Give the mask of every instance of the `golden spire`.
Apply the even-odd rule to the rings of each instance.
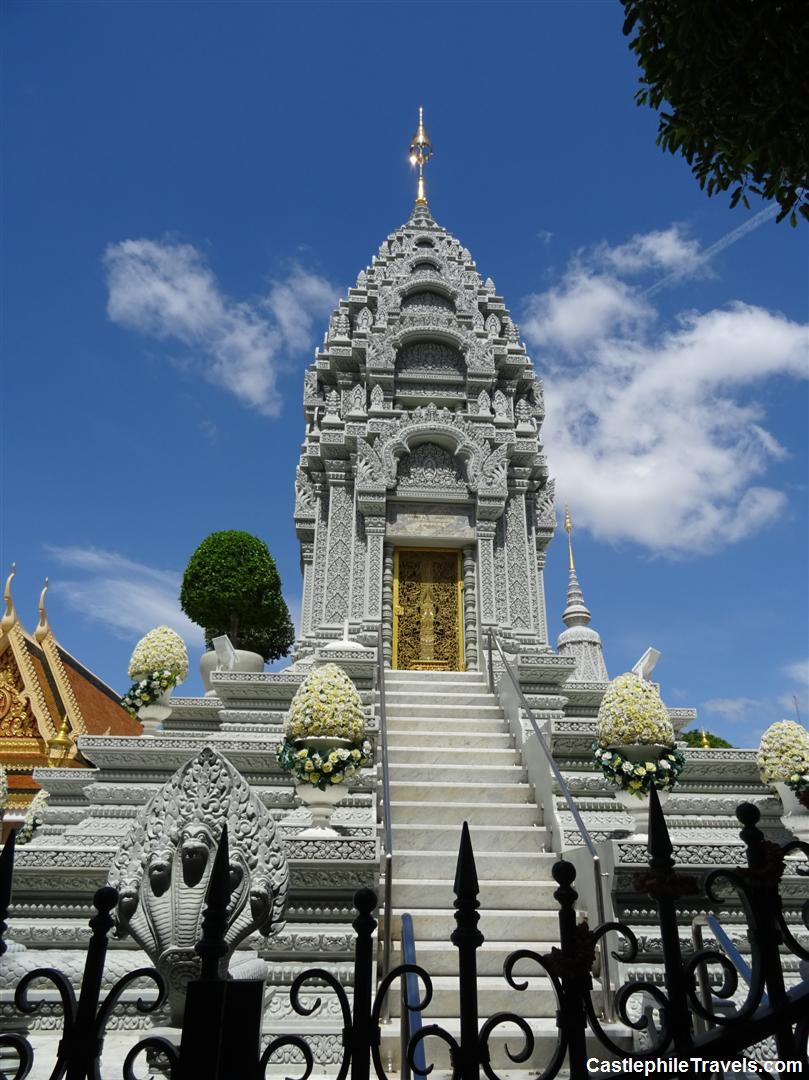
[[[712,748],[706,732],[704,728],[701,731],[701,747],[705,749]]]
[[[3,595],[6,607],[6,609],[0,621],[0,632],[6,633],[14,626],[17,621],[17,617],[11,593],[11,588],[12,582],[16,574],[16,563],[12,563],[10,572],[6,581]]]
[[[432,145],[423,123],[423,107],[419,106],[419,123],[410,145],[410,163],[414,166],[418,165],[419,172],[416,205],[427,205],[423,172],[423,167],[432,155]]]
[[[568,536],[569,562],[569,570],[574,572],[575,568],[572,544],[572,535],[573,527],[568,506],[565,506],[564,528]]]
[[[39,605],[39,621],[34,633],[35,640],[40,644],[47,636],[49,632],[49,626],[45,606],[45,600],[49,585],[49,580],[46,576],[44,586],[40,594]]]

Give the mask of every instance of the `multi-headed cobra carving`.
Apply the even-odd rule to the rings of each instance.
[[[133,830],[117,852],[107,881],[120,893],[116,911],[119,937],[130,933],[167,980],[173,1019],[182,1016],[186,983],[199,975],[199,958],[194,948],[200,937],[206,890],[223,825],[227,823],[229,838],[229,866],[232,891],[228,907],[227,952],[219,962],[223,976],[236,946],[256,929],[264,935],[282,930],[289,875],[287,861],[273,819],[239,772],[209,745],[177,771],[140,811]]]

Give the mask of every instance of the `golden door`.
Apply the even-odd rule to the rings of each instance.
[[[458,551],[409,549],[396,550],[394,557],[394,590],[393,651],[392,666],[399,669],[420,670],[463,670],[461,557]]]

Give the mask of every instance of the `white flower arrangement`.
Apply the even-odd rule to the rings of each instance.
[[[309,784],[322,790],[348,781],[364,767],[370,764],[372,748],[369,740],[364,740],[346,748],[342,747],[331,750],[311,748],[298,742],[294,743],[285,738],[279,745],[276,752],[278,760],[282,767],[293,775],[299,783]]]
[[[361,741],[365,731],[364,715],[360,696],[349,676],[338,665],[331,663],[315,669],[307,676],[297,691],[290,706],[285,729],[287,737],[292,740],[320,737],[342,738],[355,742]]]
[[[654,787],[663,791],[670,791],[677,782],[685,766],[685,755],[678,749],[665,749],[656,760],[638,761],[631,760],[615,749],[609,750],[595,742],[592,747],[596,764],[600,767],[605,776],[614,786],[627,791],[641,799],[648,797],[650,789]]]
[[[612,680],[602,700],[597,717],[596,734],[598,744],[605,748],[630,745],[660,745],[673,748],[675,741],[673,728],[665,706],[655,685],[633,673],[625,673]]]
[[[809,732],[801,725],[795,721],[783,720],[773,724],[763,733],[758,752],[757,761],[763,782],[771,786],[779,782],[784,783],[796,793],[802,803],[809,792]]]
[[[17,845],[26,844],[32,839],[36,829],[43,823],[46,804],[49,797],[47,791],[39,790],[29,805],[22,824],[17,831],[15,841]]]
[[[132,653],[128,669],[129,677],[133,679],[155,672],[168,670],[174,677],[174,685],[184,681],[188,673],[188,656],[185,644],[179,634],[168,626],[161,625],[148,632],[137,644]]]
[[[2,811],[6,804],[8,797],[8,783],[6,769],[0,763],[0,811]]]
[[[129,690],[121,699],[121,704],[133,717],[137,717],[140,710],[154,703],[167,691],[172,689],[176,684],[176,679],[173,673],[167,669],[149,673],[134,683]]]
[[[333,663],[314,669],[305,679],[296,693],[290,706],[285,729],[286,736],[276,750],[279,765],[294,776],[299,783],[308,784],[325,790],[331,786],[346,782],[371,761],[371,742],[364,738],[365,722],[361,699],[352,681],[343,669]],[[326,738],[346,740],[350,745],[329,750],[318,746],[306,746],[306,739]]]

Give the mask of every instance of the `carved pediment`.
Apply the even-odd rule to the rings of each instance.
[[[0,739],[14,739],[27,740],[40,738],[39,728],[31,707],[30,698],[24,687],[23,679],[10,648],[6,648],[0,657]]]
[[[398,491],[411,490],[445,492],[450,491],[467,492],[467,483],[463,464],[453,453],[441,446],[430,442],[420,444],[399,460],[398,475]]]

